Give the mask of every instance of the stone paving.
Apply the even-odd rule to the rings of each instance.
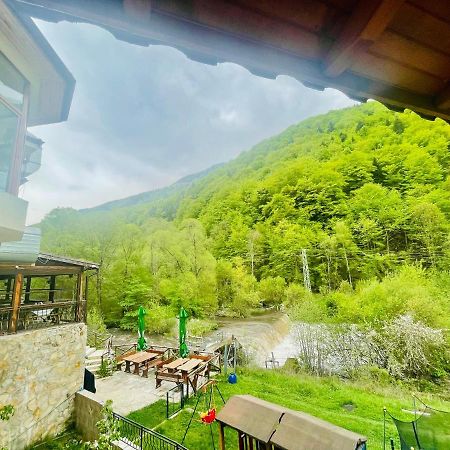
[[[96,377],[96,387],[97,391],[95,395],[101,401],[112,400],[114,411],[124,416],[133,411],[140,409],[161,399],[165,400],[167,391],[175,386],[173,383],[163,383],[160,388],[155,389],[155,378],[154,371],[149,372],[148,378],[143,377],[121,371],[116,371],[112,376],[100,379]]]

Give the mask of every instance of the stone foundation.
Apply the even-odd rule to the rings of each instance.
[[[83,386],[85,348],[86,344],[86,326],[82,324],[68,324],[44,329],[23,332],[13,335],[0,336],[0,407],[11,403],[16,410],[13,416],[8,422],[0,422],[0,446],[5,446],[10,450],[20,450],[35,442],[63,431],[73,418],[75,394]]]

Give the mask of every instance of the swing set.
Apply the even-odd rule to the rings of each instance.
[[[197,400],[193,411],[181,442],[183,444],[199,406],[202,397],[204,401],[204,410],[199,413],[200,419],[198,419],[199,422],[210,427],[211,440],[213,449],[215,450],[214,436],[213,434],[212,425],[216,420],[217,409],[215,401],[214,390],[218,393],[224,405],[225,405],[225,400],[217,384],[217,380],[209,380],[202,386],[197,395]]]

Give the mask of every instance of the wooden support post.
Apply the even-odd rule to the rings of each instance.
[[[57,276],[54,275],[50,276],[49,285],[49,294],[48,298],[49,302],[55,303],[54,302],[55,297],[56,281],[56,277]]]
[[[27,276],[29,277],[26,277],[25,295],[24,299],[24,303],[29,303],[30,301],[31,282],[31,276]]]
[[[83,310],[83,274],[81,271],[77,276],[76,297],[76,306],[75,321],[79,322],[83,319],[84,315]]]
[[[9,325],[9,332],[13,333],[17,331],[17,325],[21,300],[21,296],[23,284],[23,273],[18,273],[15,277],[15,281],[13,290],[12,307],[13,309],[11,313]]]
[[[221,422],[219,422],[219,449],[222,450],[226,450],[225,447],[225,439],[224,428],[224,424]]]

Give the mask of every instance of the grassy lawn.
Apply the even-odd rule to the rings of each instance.
[[[219,387],[226,400],[234,394],[250,394],[295,410],[300,410],[366,436],[369,449],[382,449],[383,437],[383,406],[399,417],[409,420],[414,416],[405,413],[401,414],[401,408],[413,410],[412,397],[408,391],[392,386],[378,386],[374,383],[368,384],[349,383],[332,377],[321,378],[300,374],[288,374],[281,371],[270,371],[259,369],[243,369],[238,372],[238,384],[229,385],[223,378],[219,378]],[[196,399],[190,399],[188,406],[174,418],[169,420],[165,420],[165,400],[129,414],[130,418],[175,440],[181,442],[185,430]],[[197,414],[183,444],[191,450],[212,450],[210,431],[209,427],[200,423]],[[450,403],[429,395],[421,394],[420,398],[431,406],[450,411]],[[236,433],[228,429],[227,450],[237,449]],[[397,436],[394,426],[388,421],[387,436]],[[217,449],[217,424],[212,425]],[[219,396],[215,395],[216,406],[220,409],[221,401]],[[201,411],[205,411],[205,406],[201,400]]]

